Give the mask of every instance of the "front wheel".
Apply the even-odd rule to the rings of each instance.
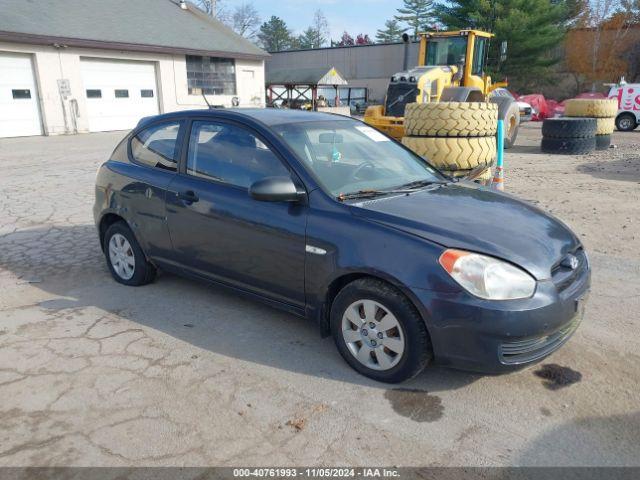
[[[425,368],[432,358],[431,342],[423,320],[411,302],[399,291],[387,283],[373,279],[360,279],[349,284],[340,291],[333,303],[331,310],[331,330],[338,350],[350,366],[360,373],[374,380],[391,383],[398,383],[416,376]]]

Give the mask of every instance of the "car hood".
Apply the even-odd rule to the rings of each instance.
[[[411,194],[386,197],[351,204],[353,214],[418,236],[446,247],[473,251],[504,259],[522,267],[539,280],[550,278],[552,266],[581,243],[571,230],[559,220],[532,205],[505,194],[496,192],[469,182],[463,182],[435,185]]]

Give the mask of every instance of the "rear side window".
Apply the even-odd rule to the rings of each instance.
[[[151,126],[137,133],[131,140],[131,152],[133,157],[136,162],[153,167],[173,171],[177,171],[177,163],[179,146],[178,137],[180,129],[180,122],[167,123]]]

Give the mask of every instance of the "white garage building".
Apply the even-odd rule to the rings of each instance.
[[[130,129],[144,116],[171,111],[206,107],[203,93],[211,105],[250,107],[265,106],[264,61],[268,54],[188,3],[181,4],[180,0],[1,0],[0,29],[0,137],[65,134]]]

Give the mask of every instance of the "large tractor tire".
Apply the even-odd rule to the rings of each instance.
[[[543,137],[558,138],[581,138],[592,137],[596,135],[598,122],[595,118],[580,118],[567,117],[563,118],[552,118],[543,120],[542,133]]]
[[[402,140],[403,144],[419,155],[425,158],[437,168],[448,171],[469,170],[481,165],[491,166],[496,156],[496,136],[484,137],[419,137],[405,136]]]
[[[405,112],[405,134],[411,136],[448,137],[483,137],[495,135],[497,127],[498,111],[496,104],[481,102],[434,102],[432,103],[412,103],[407,105]]]
[[[509,149],[515,145],[516,139],[518,134],[520,123],[520,117],[518,104],[511,97],[493,96],[489,100],[498,105],[498,119],[502,119],[504,122],[504,145],[505,149]]]
[[[568,117],[591,117],[602,118],[615,117],[618,110],[618,104],[616,99],[570,99],[565,101],[565,108],[564,115]]]
[[[615,128],[615,117],[605,117],[603,118],[596,118],[596,124],[597,122],[596,131],[596,135],[608,135],[612,134]]]
[[[581,138],[556,138],[544,137],[542,138],[541,147],[542,152],[547,153],[565,155],[577,155],[589,153],[594,151],[596,147],[596,136]]]

